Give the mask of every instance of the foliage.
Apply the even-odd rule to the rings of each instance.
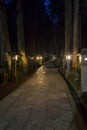
[[[72,85],[77,93],[78,93],[78,96],[80,96],[81,86],[81,68],[80,67],[76,67],[72,69],[69,76],[68,77],[69,80]]]

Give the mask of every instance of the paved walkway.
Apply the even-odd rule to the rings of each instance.
[[[67,95],[67,90],[66,92],[65,84],[62,78],[55,68],[52,66],[42,66],[42,67],[38,69],[36,73],[24,83],[16,90],[0,102],[0,130],[78,130],[76,122],[75,117],[73,114],[71,105],[69,99]]]

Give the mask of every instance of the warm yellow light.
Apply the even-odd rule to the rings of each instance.
[[[79,56],[79,62],[81,62],[82,58],[83,57]]]
[[[69,60],[71,60],[71,55],[66,55],[66,59]]]
[[[85,61],[87,61],[87,58],[84,58]]]
[[[38,60],[41,58],[38,56],[35,58]]]
[[[18,56],[18,55],[15,55],[15,59],[17,62]]]
[[[15,58],[16,57],[12,57],[13,61]]]
[[[41,55],[40,57],[41,61],[43,58]]]

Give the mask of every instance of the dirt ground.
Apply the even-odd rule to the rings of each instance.
[[[17,80],[18,81],[11,81],[6,84],[7,85],[0,84],[0,101],[10,93],[19,87],[23,82],[27,80],[27,78],[31,77],[33,73],[29,73],[31,74],[27,74],[25,77],[25,75]]]

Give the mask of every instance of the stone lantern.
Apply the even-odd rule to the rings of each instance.
[[[68,54],[70,55],[66,55],[66,77],[70,74],[71,62],[72,55]]]

